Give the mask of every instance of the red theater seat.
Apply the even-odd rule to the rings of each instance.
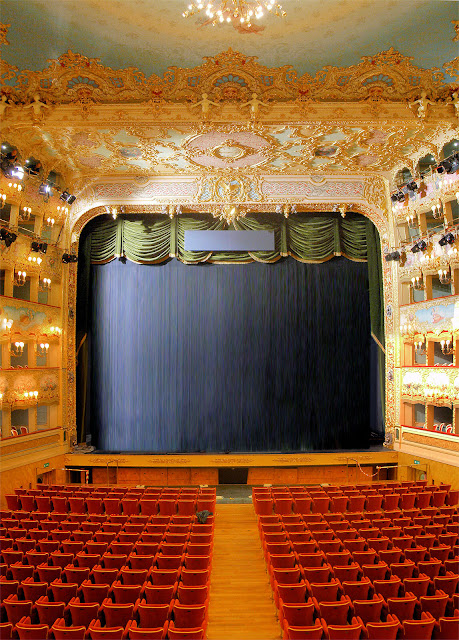
[[[404,640],[431,640],[433,631],[435,624],[435,619],[428,613],[423,612],[420,619],[415,619],[405,620],[402,622],[404,630]]]

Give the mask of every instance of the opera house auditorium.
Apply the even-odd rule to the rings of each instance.
[[[445,0],[241,0],[26,0],[3,0],[0,27],[0,432],[0,638],[26,640],[176,640],[459,640],[459,4]]]

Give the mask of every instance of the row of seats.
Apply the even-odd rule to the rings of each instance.
[[[440,508],[444,506],[456,506],[459,502],[459,491],[452,491],[447,484],[439,487],[416,485],[411,487],[398,487],[374,489],[348,489],[344,491],[340,488],[315,489],[279,487],[253,487],[252,494],[255,510],[258,515],[268,515],[274,512],[287,515],[291,513],[325,513],[330,512],[394,510],[399,508],[403,510],[416,508],[420,509],[429,507]]]
[[[167,638],[171,640],[199,640],[203,637],[201,628],[184,628],[176,626],[181,617],[189,618],[189,614],[195,615],[196,610],[178,605],[174,605],[170,613],[174,615],[174,620],[167,620],[161,628],[148,628],[140,627],[138,622],[133,619],[128,620],[125,627],[117,625],[109,627],[103,626],[100,619],[92,619],[87,627],[80,625],[67,626],[64,618],[57,618],[50,628],[48,624],[33,623],[31,616],[23,616],[14,626],[10,623],[0,623],[0,638],[5,639],[19,638],[21,640],[47,640],[52,638],[56,640],[84,640],[88,638],[95,640],[150,640]]]
[[[12,494],[6,496],[8,510],[19,511],[48,513],[52,512],[61,513],[93,514],[124,515],[154,515],[158,513],[162,515],[192,515],[198,511],[206,510],[213,512],[215,508],[216,496],[201,494],[195,496],[185,493],[183,497],[155,497],[147,495],[143,497],[133,496],[126,497],[114,496],[100,497],[96,496],[86,497],[75,495],[67,497],[62,495],[48,496],[40,495]]]
[[[208,516],[204,524],[194,515],[185,516],[95,515],[48,513],[46,519],[33,519],[39,512],[30,512],[25,519],[23,511],[4,513],[1,541],[1,570],[0,585],[2,604],[0,637],[108,638],[169,637],[201,638],[205,636],[213,538],[213,515]]]
[[[50,485],[42,484],[33,489],[17,488],[13,491],[17,495],[66,495],[67,497],[73,495],[83,495],[84,497],[94,495],[133,495],[140,496],[144,495],[177,497],[180,495],[195,494],[216,495],[216,487],[201,486],[197,487],[123,487],[119,485],[108,486],[92,485]]]
[[[259,528],[273,593],[285,639],[294,638],[433,638],[456,638],[459,621],[459,577],[458,514],[456,509],[447,507],[444,515],[437,508],[429,515],[428,523],[437,517],[443,532],[448,525],[455,531],[428,534],[421,528],[416,537],[408,535],[389,518],[374,518],[373,522],[365,519],[366,512],[355,515],[343,513],[272,515],[258,517]],[[366,538],[362,534],[369,525],[373,525],[379,519],[386,528],[370,527]],[[452,627],[456,629],[456,635],[450,635]],[[438,540],[445,535],[445,543]]]

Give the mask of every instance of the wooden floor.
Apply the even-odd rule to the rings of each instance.
[[[213,562],[212,568],[207,636],[209,640],[279,640],[281,633],[262,551],[255,513],[252,504],[220,504],[216,509]]]

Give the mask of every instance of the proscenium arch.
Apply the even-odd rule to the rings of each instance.
[[[385,333],[385,368],[386,372],[385,389],[386,416],[385,425],[386,436],[393,437],[394,427],[396,422],[395,389],[393,375],[386,375],[395,370],[394,314],[392,311],[394,307],[393,264],[382,260],[384,310],[392,310],[385,313],[384,329]],[[69,264],[68,315],[67,321],[66,344],[68,368],[67,385],[67,414],[65,422],[71,437],[76,437],[76,351],[78,347],[76,341],[77,263]],[[81,211],[75,219],[73,225],[69,230],[71,241],[71,253],[78,254],[80,236],[85,226],[96,217],[107,214],[106,207],[114,204],[102,202],[88,207],[81,206]],[[366,216],[375,226],[380,236],[381,255],[390,233],[388,222],[379,209],[367,204],[349,202],[344,204],[348,210]],[[124,214],[162,214],[163,205],[141,204],[124,204],[117,201],[116,207],[124,206]],[[336,202],[304,203],[296,200],[300,209],[307,213],[331,211],[336,207]],[[271,203],[257,203],[255,212],[251,206],[251,213],[274,213],[276,207]],[[209,206],[190,206],[194,213],[209,213]]]

